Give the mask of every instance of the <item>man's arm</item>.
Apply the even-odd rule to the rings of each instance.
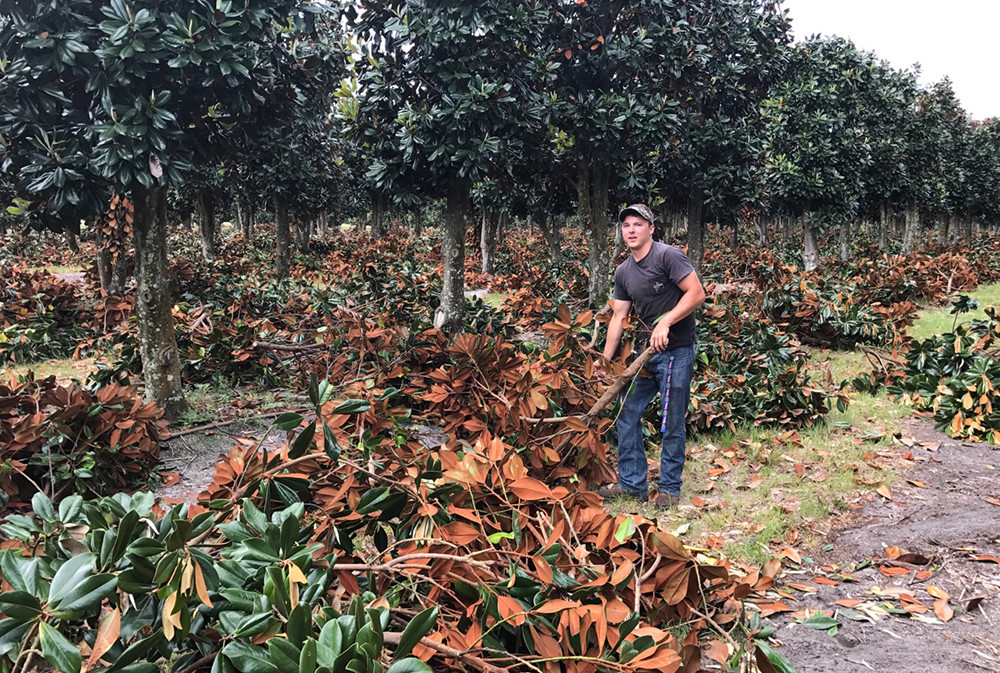
[[[623,322],[627,317],[631,308],[631,301],[617,300],[613,300],[613,314],[608,327],[608,333],[606,343],[603,354],[605,359],[612,360],[616,354],[619,348],[623,331]]]
[[[704,289],[696,272],[692,272],[679,282],[678,286],[683,292],[676,306],[659,320],[653,330],[649,345],[659,352],[665,349],[668,343],[670,326],[687,317],[697,309],[706,297]],[[609,328],[609,341],[610,339],[610,326]]]

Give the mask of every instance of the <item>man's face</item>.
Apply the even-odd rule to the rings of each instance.
[[[628,215],[621,223],[623,238],[627,247],[631,250],[640,250],[652,241],[654,226],[644,219],[635,215]]]

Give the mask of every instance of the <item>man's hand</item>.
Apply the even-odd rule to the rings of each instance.
[[[669,338],[670,324],[665,320],[661,319],[654,327],[650,340],[650,346],[657,352],[661,352],[666,349]]]
[[[594,373],[595,377],[602,379],[607,377],[608,373],[605,364],[609,361],[602,356],[594,361]]]

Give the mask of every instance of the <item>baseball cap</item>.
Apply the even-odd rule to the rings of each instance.
[[[646,220],[652,225],[654,222],[654,217],[650,208],[644,204],[632,204],[621,210],[619,216],[619,222],[623,221],[628,215],[634,215]]]

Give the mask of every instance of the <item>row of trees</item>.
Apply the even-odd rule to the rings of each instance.
[[[896,70],[844,40],[816,38],[791,46],[787,17],[773,0],[587,0],[497,0],[381,0],[335,3],[177,0],[166,7],[154,0],[0,1],[0,130],[6,179],[35,226],[70,230],[105,210],[113,194],[130,194],[134,209],[140,347],[150,396],[173,410],[183,403],[165,278],[167,211],[182,219],[197,212],[207,258],[213,257],[219,212],[233,213],[247,235],[261,208],[275,215],[276,273],[288,273],[295,222],[302,242],[312,222],[370,213],[373,236],[384,232],[387,210],[418,215],[430,204],[444,201],[444,279],[437,324],[453,332],[462,324],[465,232],[473,219],[482,219],[484,267],[488,270],[500,218],[531,218],[557,251],[560,221],[574,213],[588,240],[591,302],[599,302],[607,293],[614,214],[624,202],[649,201],[668,221],[685,220],[689,255],[701,263],[706,221],[738,229],[750,214],[758,223],[777,217],[801,219],[806,267],[817,264],[820,234],[867,220],[885,239],[902,213],[904,249],[920,244],[924,222],[933,221],[943,239],[974,221],[995,222],[1000,211],[1000,149],[995,124],[971,124],[946,81],[921,89],[914,72]]]

